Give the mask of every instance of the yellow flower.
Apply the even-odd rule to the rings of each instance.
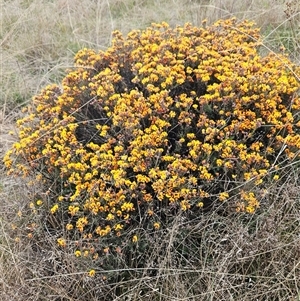
[[[195,139],[196,137],[194,133],[187,133],[187,138],[190,139]]]
[[[96,270],[92,269],[88,272],[89,277],[94,277],[96,272],[94,271]]]
[[[68,223],[66,226],[66,229],[69,231],[73,229],[74,228],[73,225]]]
[[[76,215],[79,210],[79,207],[77,206],[70,205],[68,208],[68,210],[69,214],[73,216]]]
[[[229,195],[227,192],[223,192],[219,194],[219,200],[222,201],[226,201],[224,200],[228,199]]]
[[[80,257],[81,255],[81,251],[80,250],[76,250],[74,253],[76,257]]]
[[[135,243],[138,241],[138,237],[139,236],[135,235],[132,237],[132,242]]]
[[[50,210],[51,213],[53,214],[57,211],[59,207],[58,204],[55,204]]]
[[[202,208],[204,205],[204,203],[202,202],[198,202],[197,205],[197,207]]]
[[[113,214],[109,213],[106,218],[106,220],[111,221],[109,220],[114,220],[115,216]]]
[[[118,231],[123,229],[123,225],[119,224],[117,224],[114,226],[114,230]]]
[[[184,200],[180,202],[181,209],[184,211],[188,210],[188,208],[189,210],[191,206],[190,205],[188,201],[186,200]]]
[[[125,210],[126,212],[133,211],[134,209],[134,204],[129,202],[124,202],[126,203],[122,204],[121,209],[124,213]]]
[[[78,219],[76,223],[76,228],[81,232],[83,232],[85,226],[89,224],[88,223],[87,217],[82,217]]]
[[[43,204],[43,201],[41,200],[37,200],[36,203],[39,207],[40,206]]]
[[[65,239],[61,238],[58,238],[57,240],[57,244],[62,247],[66,247],[66,243]]]
[[[260,178],[255,181],[255,185],[257,185],[257,186],[261,184],[263,181],[264,180]]]
[[[64,200],[64,196],[59,196],[58,199],[58,201],[63,201]]]
[[[153,225],[155,229],[156,230],[160,229],[160,224],[157,222],[156,221]]]
[[[223,160],[219,159],[218,160],[217,158],[216,163],[218,167],[222,166],[223,162]]]
[[[154,214],[153,210],[149,209],[148,209],[147,213],[150,217],[151,216]]]
[[[247,213],[252,213],[250,214],[254,213],[255,209],[254,207],[248,206],[247,206],[245,210],[246,210]]]

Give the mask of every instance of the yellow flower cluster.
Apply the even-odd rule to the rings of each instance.
[[[299,80],[296,76],[300,70],[283,55],[270,54],[264,57],[259,54],[260,39],[259,32],[249,21],[239,23],[232,19],[218,22],[210,27],[197,28],[189,24],[172,29],[166,23],[155,24],[143,31],[131,31],[126,38],[119,32],[115,32],[112,46],[105,51],[96,52],[89,49],[80,50],[75,57],[75,68],[67,74],[60,87],[54,85],[46,87],[39,95],[35,96],[25,118],[18,121],[19,139],[5,157],[5,164],[10,171],[27,175],[34,172],[47,190],[50,186],[53,202],[50,207],[52,215],[64,210],[69,219],[63,221],[67,230],[88,233],[90,237],[101,237],[119,233],[133,220],[138,220],[141,212],[146,214],[157,231],[162,225],[155,213],[156,208],[161,206],[170,207],[187,212],[205,206],[207,200],[230,201],[232,194],[240,194],[238,208],[253,213],[260,203],[252,191],[247,191],[247,186],[262,184],[272,169],[298,157],[300,146],[300,113]],[[131,241],[139,241],[135,234]],[[41,200],[39,208],[44,208]]]

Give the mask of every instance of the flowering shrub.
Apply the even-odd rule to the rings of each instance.
[[[131,31],[126,38],[115,31],[112,46],[105,51],[96,52],[89,49],[80,50],[75,57],[75,67],[65,76],[61,87],[54,85],[46,87],[39,95],[35,96],[26,116],[17,122],[19,129],[19,140],[5,156],[5,164],[11,173],[20,173],[25,176],[34,175],[44,188],[45,197],[37,200],[34,208],[47,212],[56,219],[56,226],[63,224],[67,233],[90,240],[118,237],[128,228],[131,244],[139,243],[138,227],[157,232],[168,217],[181,213],[195,216],[215,200],[231,202],[236,210],[252,213],[260,206],[254,188],[273,178],[280,178],[280,170],[299,156],[300,141],[299,128],[299,111],[300,107],[298,69],[283,55],[271,53],[263,58],[259,53],[260,39],[259,30],[249,21],[238,23],[234,20],[224,20],[209,27],[197,28],[189,24],[172,29],[165,23],[155,24],[143,31]],[[67,242],[61,237],[57,242],[64,248]],[[75,255],[79,257],[83,251],[77,250]]]

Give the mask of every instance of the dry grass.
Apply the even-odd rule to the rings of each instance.
[[[300,300],[300,214],[298,169],[281,186],[270,187],[262,198],[260,212],[252,216],[221,217],[215,213],[204,216],[188,224],[179,221],[173,225],[168,233],[155,237],[153,247],[145,257],[149,270],[128,270],[132,280],[120,281],[114,285],[107,285],[103,279],[107,271],[100,273],[94,278],[89,278],[83,271],[89,266],[89,262],[82,262],[80,266],[74,264],[73,255],[59,249],[46,231],[33,241],[26,237],[26,216],[19,217],[16,213],[30,200],[30,191],[22,180],[5,177],[4,167],[0,165],[0,299],[4,301],[47,300],[173,300],[190,300]],[[65,69],[72,66],[74,53],[83,47],[103,49],[110,43],[112,29],[120,29],[125,33],[134,28],[143,28],[153,22],[166,21],[173,25],[189,22],[199,26],[204,18],[211,22],[218,19],[235,16],[240,19],[248,18],[256,21],[265,35],[265,47],[275,50],[284,45],[292,59],[299,63],[299,40],[300,5],[298,1],[252,0],[170,0],[166,1],[150,0],[109,0],[105,1],[65,0],[42,1],[38,0],[10,0],[1,2],[1,27],[0,140],[0,152],[1,158],[13,139],[7,132],[13,129],[13,122],[19,115],[20,107],[30,101],[30,97],[48,83],[57,82],[63,77]],[[178,252],[182,253],[182,260],[178,263]]]
[[[149,0],[111,0],[101,1],[57,0],[51,1],[29,0],[11,0],[1,2],[1,26],[0,30],[2,55],[1,60],[1,69],[2,73],[0,105],[7,114],[19,104],[29,101],[30,97],[50,82],[58,82],[62,77],[66,68],[72,66],[73,57],[75,52],[83,47],[89,47],[97,49],[105,48],[110,43],[111,33],[114,29],[120,29],[125,33],[134,28],[142,28],[153,22],[167,21],[172,25],[182,24],[189,21],[198,26],[206,18],[210,23],[220,18],[226,18],[235,16],[240,19],[248,18],[257,22],[267,36],[265,42],[277,48],[281,45],[285,45],[293,58],[299,60],[299,55],[294,54],[299,50],[299,30],[297,25],[300,20],[299,1],[286,1],[294,3],[286,14],[287,6],[284,1],[267,0],[261,1],[245,0],[241,1],[227,0],[171,0],[167,1]]]
[[[129,279],[125,281],[120,279],[118,283],[108,285],[103,280],[102,276],[108,276],[108,271],[99,270],[95,278],[89,278],[85,272],[89,266],[89,262],[76,263],[72,254],[63,251],[57,247],[54,239],[46,233],[41,233],[33,242],[26,238],[26,231],[17,230],[12,233],[21,240],[18,244],[9,234],[13,232],[6,218],[1,220],[1,300],[35,300],[153,300],[241,300],[299,300],[300,258],[300,209],[298,185],[300,180],[293,174],[287,183],[280,188],[272,187],[262,200],[262,208],[256,215],[223,217],[215,213],[205,215],[189,223],[179,220],[170,228],[168,233],[162,233],[153,238],[153,248],[145,251],[144,261],[149,268],[142,270],[128,269]],[[19,225],[20,219],[12,214],[22,202],[17,202],[21,190],[20,183],[10,183],[6,189],[12,195],[8,198],[15,202],[5,202],[6,208],[2,215],[12,212],[9,217],[11,222]],[[21,224],[26,224],[26,220],[22,220]]]

